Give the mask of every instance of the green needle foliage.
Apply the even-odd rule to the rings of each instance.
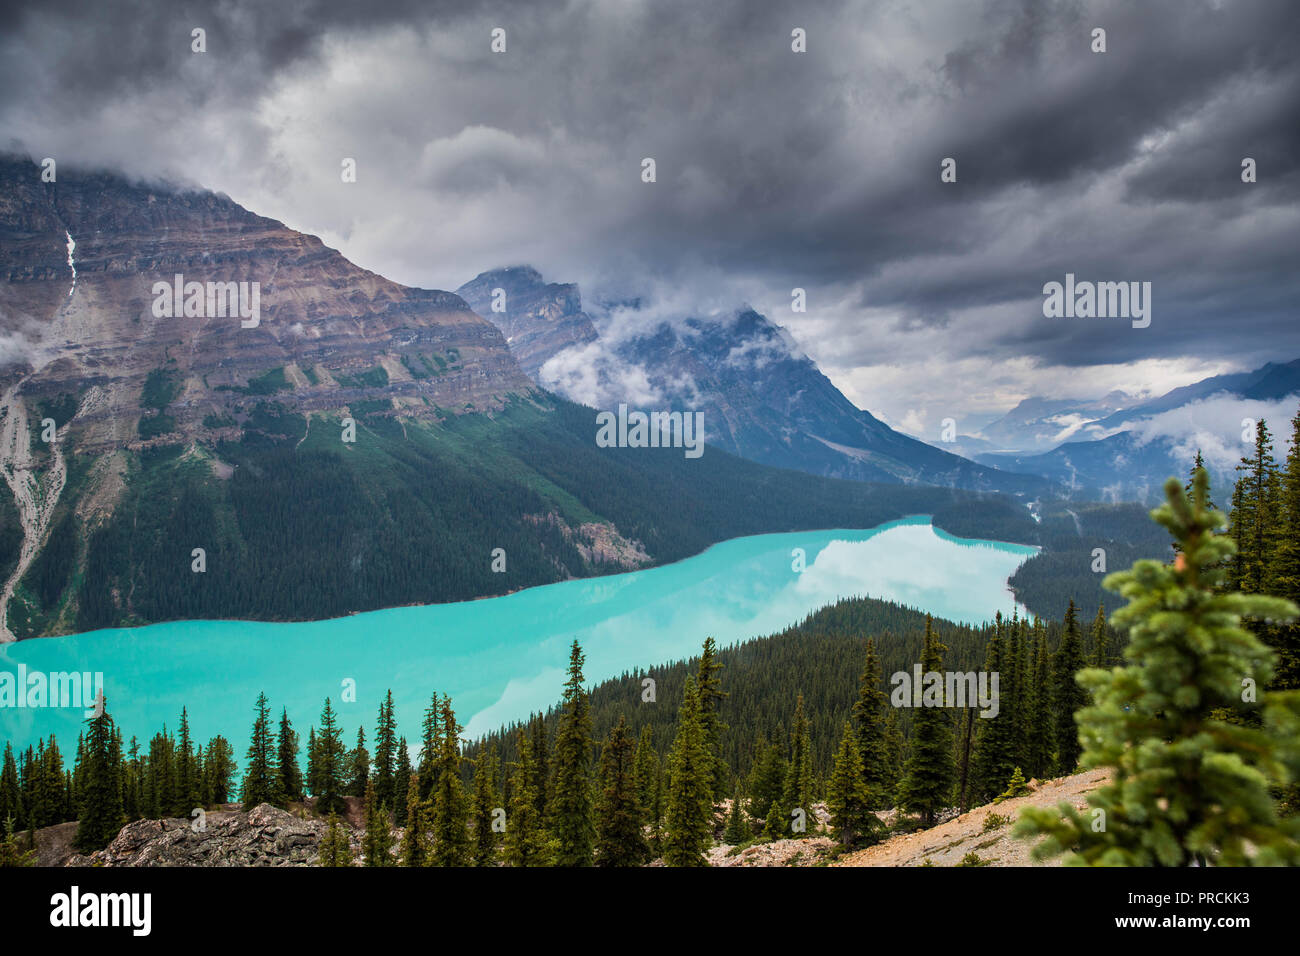
[[[331,812],[329,818],[328,829],[320,844],[319,855],[319,865],[323,867],[350,867],[352,863],[352,856],[349,839],[335,812]]]
[[[942,810],[950,805],[956,775],[950,717],[945,707],[920,707],[914,715],[911,753],[906,763],[904,777],[900,784],[898,797],[900,805],[905,811],[919,813],[926,826],[932,826]],[[943,654],[947,649],[934,632],[932,618],[927,614],[922,666],[923,673],[941,673],[943,669]]]
[[[1261,721],[1228,722],[1220,717],[1239,712],[1273,676],[1275,654],[1241,625],[1241,618],[1284,620],[1297,616],[1297,607],[1285,600],[1218,589],[1237,547],[1231,539],[1216,533],[1226,518],[1208,506],[1208,476],[1198,469],[1189,496],[1175,478],[1165,484],[1168,501],[1151,516],[1171,533],[1181,552],[1173,565],[1147,560],[1109,577],[1104,584],[1130,601],[1112,617],[1115,625],[1129,629],[1128,667],[1081,672],[1078,681],[1092,693],[1094,703],[1078,713],[1085,767],[1114,767],[1114,781],[1089,796],[1092,809],[1087,818],[1065,803],[1058,811],[1033,807],[1022,812],[1016,835],[1047,837],[1034,850],[1040,859],[1072,850],[1066,862],[1077,865],[1161,866],[1300,864],[1300,820],[1280,820],[1268,788],[1294,779],[1300,768],[1300,703],[1295,692],[1267,692]]]
[[[833,773],[828,784],[828,807],[831,825],[842,847],[846,849],[873,837],[882,829],[882,824],[871,810],[871,794],[864,778],[862,757],[852,725],[846,721],[839,750],[836,755]]]
[[[713,809],[712,790],[713,762],[707,750],[698,689],[694,679],[688,677],[679,716],[678,732],[669,756],[668,791],[665,818],[664,861],[666,865],[674,867],[707,865],[704,855],[711,842]]]

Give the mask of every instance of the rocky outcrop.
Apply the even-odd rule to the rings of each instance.
[[[99,452],[139,443],[139,418],[155,414],[140,403],[148,374],[163,369],[175,383],[165,407],[169,439],[206,437],[225,422],[242,419],[251,404],[268,397],[297,412],[332,411],[359,403],[418,418],[498,408],[508,395],[529,392],[533,385],[515,362],[501,333],[453,293],[405,287],[359,267],[317,239],[246,210],[222,194],[129,182],[118,176],[58,168],[57,183],[42,183],[39,167],[24,159],[0,157],[0,340],[6,343],[0,375],[7,384],[27,376],[22,391],[29,402],[97,389],[101,400],[79,411],[72,439],[79,450]],[[154,283],[172,283],[178,274],[188,283],[258,283],[260,321],[248,328],[240,315],[156,316]]]
[[[535,269],[525,266],[486,271],[456,290],[477,313],[493,322],[502,332],[518,363],[534,382],[540,383],[539,372],[546,361],[566,349],[596,341],[598,334],[589,317],[582,309],[580,295],[576,284],[546,283]],[[493,311],[494,295],[498,289],[501,311]]]
[[[262,804],[247,812],[240,810],[208,812],[203,830],[196,831],[188,819],[139,820],[125,826],[105,850],[86,855],[72,855],[65,863],[70,866],[308,866],[317,862],[320,841],[328,829],[328,822],[318,819],[303,819],[268,804]],[[354,843],[354,850],[359,850],[359,840],[352,828],[344,826]]]

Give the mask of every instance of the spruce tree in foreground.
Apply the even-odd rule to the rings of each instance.
[[[653,727],[648,723],[643,726],[635,757],[635,772],[638,801],[644,820],[649,824],[651,848],[657,848],[658,843],[662,811],[661,790],[661,769],[659,757],[653,746]]]
[[[413,783],[408,789],[406,805],[405,826],[400,846],[401,864],[407,867],[420,867],[425,865],[428,857],[428,808],[426,803],[420,799],[418,777],[412,773]]]
[[[740,789],[736,788],[727,817],[727,823],[724,831],[723,842],[734,846],[748,842],[753,835],[744,812]]]
[[[600,764],[600,796],[596,805],[596,839],[595,862],[601,866],[637,866],[649,861],[649,849],[645,838],[635,779],[635,748],[624,717],[620,716],[619,722],[611,732],[602,749]]]
[[[771,807],[765,822],[765,834],[770,838],[794,837],[799,838],[809,835],[809,821],[816,822],[812,813],[813,783],[810,731],[805,712],[803,695],[799,693],[792,722],[790,756],[780,800]]]
[[[513,766],[510,782],[510,799],[504,844],[504,856],[510,865],[519,867],[544,866],[550,862],[550,849],[536,806],[536,768],[529,733],[520,727],[517,736],[517,760]]]
[[[827,805],[830,815],[831,826],[842,847],[847,849],[874,835],[883,826],[871,809],[870,794],[863,777],[862,758],[853,729],[846,721],[840,746],[835,758],[833,772],[827,788]]]
[[[950,805],[955,781],[955,770],[950,715],[944,706],[921,706],[913,709],[911,749],[899,789],[899,806],[906,811],[920,813],[925,826],[933,826],[939,812]],[[937,673],[943,675],[943,652],[947,649],[934,633],[932,618],[927,614],[922,660],[922,674]]]
[[[1300,773],[1300,694],[1264,691],[1261,726],[1251,727],[1216,719],[1215,713],[1241,709],[1244,687],[1266,687],[1276,656],[1240,623],[1243,618],[1293,620],[1298,608],[1285,600],[1218,590],[1225,572],[1219,568],[1236,551],[1234,541],[1216,533],[1225,516],[1206,507],[1209,479],[1203,470],[1196,474],[1190,499],[1175,478],[1165,484],[1168,502],[1151,515],[1169,531],[1182,550],[1171,566],[1147,559],[1107,578],[1104,585],[1128,599],[1129,604],[1112,615],[1114,625],[1128,630],[1127,667],[1084,671],[1079,680],[1092,691],[1095,703],[1079,713],[1084,767],[1113,767],[1113,781],[1088,796],[1091,812],[1082,814],[1064,802],[1059,809],[1033,808],[1023,810],[1016,834],[1047,837],[1034,851],[1039,859],[1072,850],[1068,863],[1080,865],[1184,866],[1199,862],[1225,866],[1300,864],[1300,820],[1279,818],[1268,787],[1294,781]]]
[[[214,804],[221,805],[229,802],[232,780],[237,768],[234,759],[234,752],[229,740],[218,734],[209,741],[203,766],[204,786],[207,793],[207,800]]]
[[[467,866],[472,858],[469,827],[470,805],[461,779],[459,726],[452,709],[450,695],[443,696],[441,752],[435,772],[430,828],[433,845],[429,858],[430,866]]]
[[[499,804],[497,775],[499,760],[495,745],[485,749],[480,753],[474,773],[474,789],[472,801],[473,843],[473,865],[478,866],[489,866],[495,864],[498,841],[498,835],[493,826]]]
[[[37,854],[34,848],[24,850],[19,844],[15,835],[13,815],[9,815],[4,818],[4,835],[0,843],[0,868],[13,868],[34,866]]]
[[[86,852],[102,849],[108,845],[126,822],[122,796],[123,773],[121,749],[115,726],[105,706],[98,717],[90,719],[85,745],[85,783],[80,816],[74,842],[77,849]]]
[[[344,828],[340,823],[337,814],[332,812],[329,816],[328,828],[320,844],[318,864],[323,867],[344,867],[352,865],[352,856],[349,839]]]
[[[1050,680],[1050,655],[1047,648],[1046,629],[1040,617],[1034,621],[1034,635],[1031,654],[1032,679],[1028,707],[1026,754],[1026,769],[1032,778],[1042,778],[1051,771],[1053,763],[1053,728],[1051,718],[1053,711],[1053,692]]]
[[[268,702],[265,693],[260,693],[256,704],[257,712],[247,755],[248,764],[242,783],[242,802],[245,810],[250,810],[262,803],[278,803],[278,772],[274,737],[272,733]]]
[[[1031,788],[1027,785],[1020,767],[1016,766],[1006,788],[993,802],[998,803],[1006,800],[1024,796],[1032,792]]]
[[[750,796],[748,809],[750,816],[766,824],[774,806],[778,815],[785,776],[785,760],[783,750],[779,743],[770,743],[760,735],[755,741],[754,758],[747,788]]]
[[[1057,772],[1063,775],[1073,773],[1076,768],[1082,749],[1075,720],[1076,712],[1088,703],[1088,694],[1075,678],[1084,665],[1083,647],[1077,620],[1077,610],[1072,599],[1067,609],[1062,639],[1054,660],[1054,682],[1056,765]]]
[[[369,867],[380,867],[395,865],[391,854],[392,840],[388,808],[378,801],[373,777],[368,783],[365,798],[365,832],[363,840],[364,864]]]
[[[668,866],[707,866],[704,854],[712,840],[713,801],[712,796],[712,762],[706,748],[697,687],[694,678],[687,678],[678,720],[677,734],[668,758],[668,787],[665,816],[664,863]]]
[[[398,806],[395,802],[398,776],[400,771],[396,725],[392,692],[388,690],[384,699],[381,703],[377,719],[375,734],[375,749],[373,757],[375,790],[379,804],[389,807]]]
[[[320,814],[345,811],[346,807],[344,796],[346,751],[342,739],[342,729],[337,723],[330,700],[327,696],[322,711],[320,732],[316,738],[316,750],[313,761],[315,778],[312,783],[313,795],[317,798],[316,811]]]
[[[356,745],[348,755],[348,767],[344,775],[346,782],[344,786],[347,795],[358,797],[364,797],[367,783],[370,776],[370,755],[365,742],[364,725],[358,727]],[[312,784],[314,792],[317,785]]]
[[[720,702],[728,696],[722,689],[719,673],[724,667],[717,660],[716,640],[710,636],[704,642],[697,673],[697,686],[700,699],[701,715],[706,750],[710,755],[713,764],[712,779],[712,791],[715,804],[724,797],[729,770],[720,753],[721,735],[727,730],[718,713]]]
[[[589,698],[584,686],[583,667],[584,655],[576,639],[571,647],[570,661],[563,699],[563,710],[557,728],[552,770],[553,774],[548,813],[548,825],[556,844],[555,866],[591,866],[595,836],[592,814],[591,755],[593,747]]]
[[[976,719],[972,714],[968,718],[981,725],[975,754],[972,791],[978,804],[984,802],[1001,792],[1016,765],[1021,742],[1017,739],[1014,715],[1010,708],[1000,707],[997,716]],[[985,672],[1005,675],[1008,669],[1007,649],[1003,641],[1006,625],[999,612],[986,652]],[[1005,692],[1007,684],[1000,681],[1000,692]]]
[[[863,670],[859,679],[859,695],[853,706],[852,713],[858,736],[857,745],[863,765],[863,778],[871,809],[883,809],[889,805],[896,780],[891,775],[888,741],[886,737],[886,717],[888,698],[881,686],[882,670],[874,639],[868,639]]]
[[[194,808],[200,806],[200,790],[199,769],[195,759],[194,749],[189,727],[187,710],[183,707],[180,721],[178,746],[176,756],[176,781],[174,810],[180,815],[187,817]]]
[[[298,764],[299,740],[287,714],[287,708],[283,708],[277,741],[278,765],[279,777],[278,788],[281,799],[286,802],[299,801],[303,798],[303,778]]]

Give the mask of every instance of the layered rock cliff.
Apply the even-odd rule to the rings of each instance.
[[[469,409],[488,410],[531,387],[498,330],[452,293],[405,287],[355,265],[317,239],[250,212],[223,195],[127,182],[119,176],[59,169],[56,182],[43,183],[38,165],[11,157],[0,160],[0,335],[6,383],[23,382],[21,394],[30,401],[66,394],[77,397],[75,441],[81,450],[105,451],[158,439],[194,438],[244,414],[248,396],[273,394],[276,401],[298,412],[337,409],[359,401],[386,403],[394,414],[427,418]],[[238,315],[159,316],[157,283],[192,283],[258,283],[260,316],[255,326]],[[162,409],[141,404],[146,380],[155,369],[168,371],[174,396]],[[166,413],[168,430],[139,429],[140,418]]]

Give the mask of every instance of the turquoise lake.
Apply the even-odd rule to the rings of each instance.
[[[0,645],[0,671],[102,671],[108,708],[128,741],[135,734],[143,744],[165,723],[174,731],[184,705],[197,743],[221,732],[232,742],[241,766],[258,693],[265,690],[276,718],[284,706],[304,739],[329,695],[340,715],[346,745],[352,746],[360,722],[371,738],[378,704],[387,688],[393,691],[400,732],[414,742],[432,690],[448,694],[469,738],[555,703],[560,696],[570,641],[577,637],[586,652],[585,675],[590,683],[695,654],[707,635],[724,645],[778,631],[842,597],[867,596],[896,601],[958,622],[979,623],[1016,607],[1006,579],[1038,549],[1027,546],[956,538],[934,529],[923,515],[864,530],[835,530],[754,536],[727,541],[673,565],[604,577],[564,582],[472,602],[391,609],[324,621],[293,623],[214,621],[177,622]],[[16,749],[54,732],[69,760],[81,725],[80,708],[0,708],[0,739],[12,740]],[[356,702],[339,702],[344,680],[355,680]],[[805,571],[793,571],[795,548],[805,551]]]

